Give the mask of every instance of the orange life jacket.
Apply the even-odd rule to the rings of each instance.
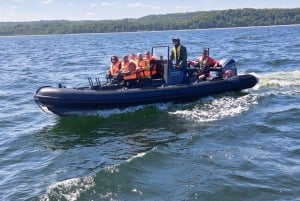
[[[114,63],[111,64],[110,69],[110,75],[113,76],[119,72],[120,70],[121,65],[121,61],[117,61],[117,62],[113,64]]]
[[[126,62],[123,61],[122,64],[122,68],[123,78],[124,80],[128,80],[137,79],[136,71],[135,67],[136,68],[135,64],[134,63],[130,61]]]
[[[149,78],[151,77],[151,73],[150,68],[149,61],[144,59],[140,60],[136,59],[138,60],[135,61],[136,67],[137,65],[136,70],[138,78]]]

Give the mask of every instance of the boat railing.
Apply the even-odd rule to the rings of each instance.
[[[99,78],[95,78],[95,84],[96,82],[95,86],[94,83],[91,77],[88,77],[89,84],[91,89],[98,90],[102,89],[101,88],[101,83]]]

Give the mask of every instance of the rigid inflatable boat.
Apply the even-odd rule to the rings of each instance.
[[[232,59],[222,59],[220,62],[222,67],[216,70],[215,68],[209,70],[214,71],[215,75],[204,81],[198,81],[198,76],[194,76],[194,73],[197,69],[190,67],[185,71],[175,68],[171,62],[167,59],[163,59],[162,51],[156,51],[160,54],[155,54],[155,47],[152,47],[152,55],[161,59],[156,62],[161,68],[162,78],[150,78],[137,80],[129,87],[122,82],[120,83],[111,82],[101,83],[98,77],[93,82],[92,78],[88,78],[89,86],[73,88],[67,88],[60,84],[56,87],[48,86],[39,87],[34,96],[35,101],[43,111],[50,112],[60,116],[73,115],[79,112],[85,112],[117,108],[124,108],[132,106],[168,102],[175,102],[177,103],[191,101],[210,95],[233,91],[239,91],[250,88],[256,85],[258,81],[256,77],[250,74],[242,75],[237,75],[236,62]],[[231,71],[233,76],[229,77],[224,77],[224,72]],[[166,52],[170,51],[168,46]],[[169,58],[169,52],[166,57]]]

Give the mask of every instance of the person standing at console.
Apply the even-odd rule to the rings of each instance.
[[[180,44],[180,39],[178,38],[173,38],[172,41],[174,45],[174,47],[171,52],[170,60],[173,61],[175,67],[181,70],[186,70],[187,64],[187,51],[186,47]]]

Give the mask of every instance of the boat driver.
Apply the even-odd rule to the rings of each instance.
[[[208,49],[203,49],[201,56],[196,59],[195,61],[192,61],[191,60],[190,65],[192,65],[195,67],[199,67],[199,73],[198,71],[199,80],[201,81],[205,81],[210,75],[210,67],[215,67],[213,68],[220,67],[221,67],[221,64],[216,60],[209,56],[209,54]]]

